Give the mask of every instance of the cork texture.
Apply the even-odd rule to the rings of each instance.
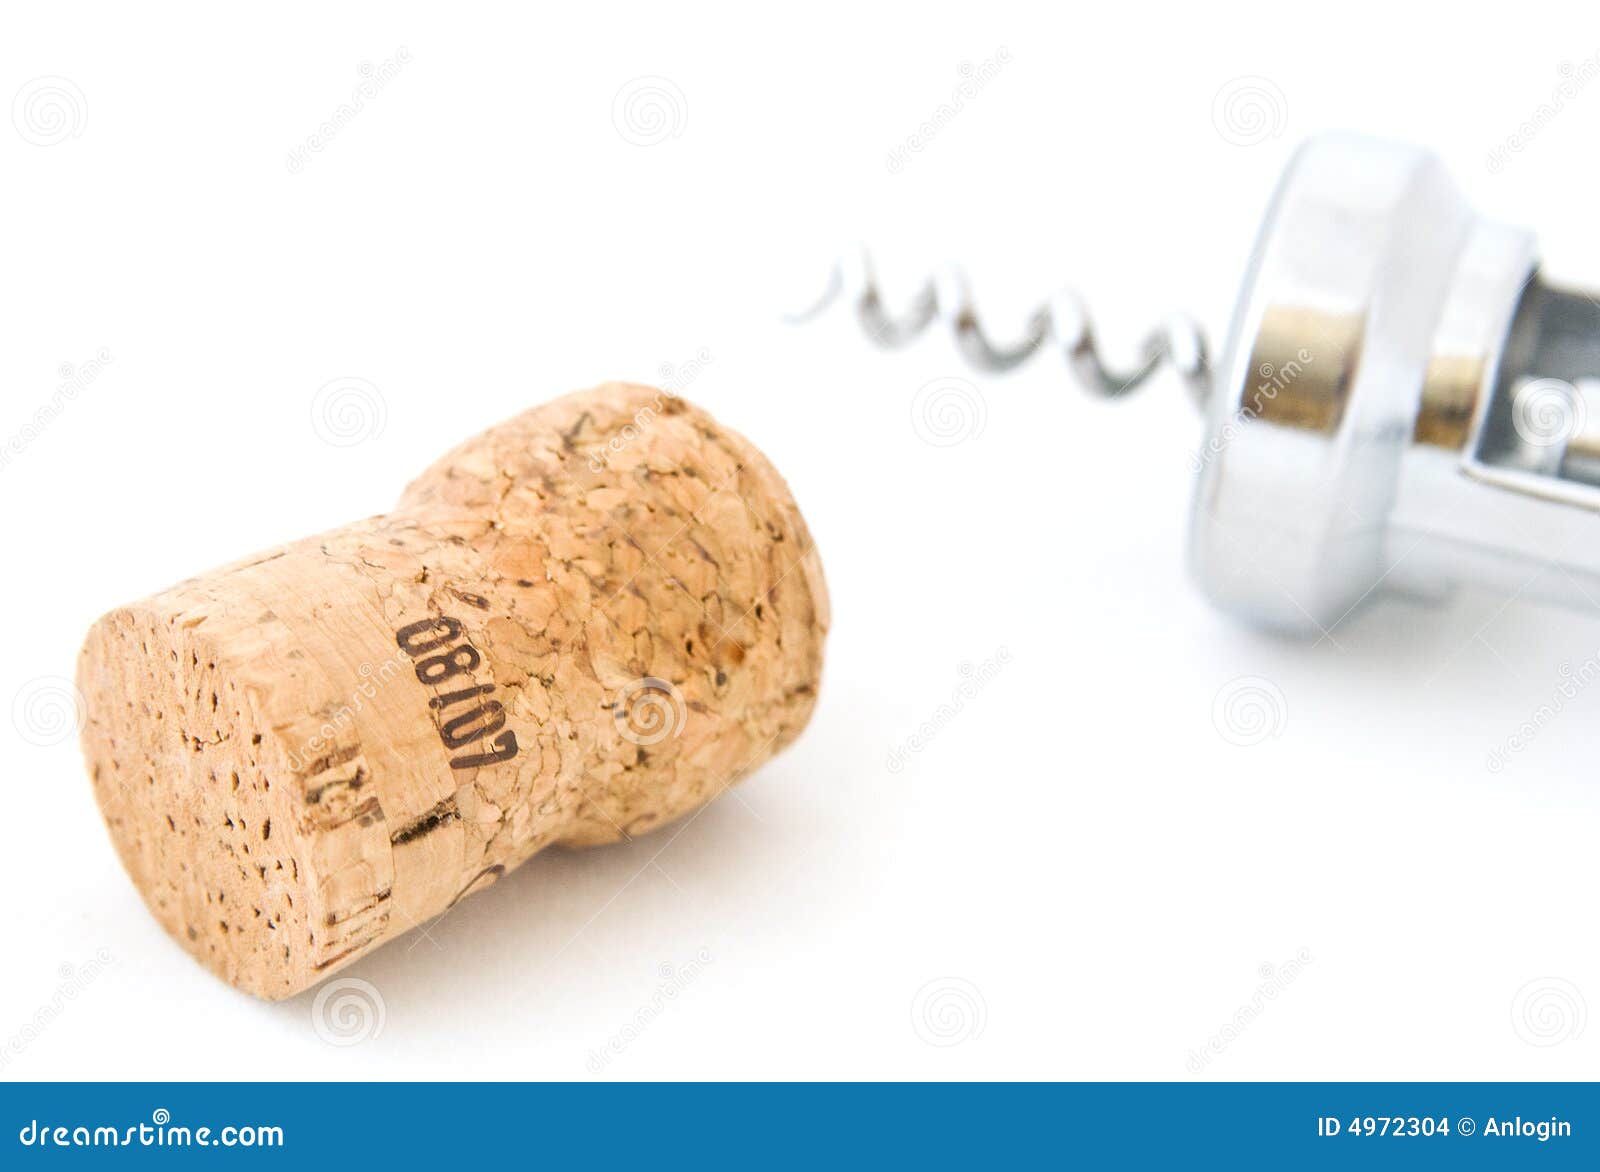
[[[279,548],[183,583],[102,617],[89,633],[78,668],[88,716],[82,742],[99,804],[123,862],[154,915],[190,953],[231,984],[268,999],[290,996],[452,905],[549,845],[588,846],[634,837],[692,811],[790,743],[808,721],[816,700],[829,608],[820,563],[798,509],[778,473],[748,442],[684,401],[647,387],[609,383],[532,409],[449,452],[407,488],[396,511]]]

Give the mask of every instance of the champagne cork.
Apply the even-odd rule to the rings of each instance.
[[[263,553],[109,613],[92,626],[78,664],[87,717],[82,740],[97,799],[121,859],[153,914],[193,956],[232,985],[270,1000],[291,996],[486,886],[548,845],[589,846],[635,837],[694,810],[791,742],[809,720],[817,695],[829,607],[820,562],[788,487],[756,448],[685,401],[646,387],[611,383],[534,408],[456,448],[410,485],[395,511]]]

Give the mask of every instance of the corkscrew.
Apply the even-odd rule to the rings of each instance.
[[[897,317],[886,309],[868,251],[856,246],[842,255],[831,272],[826,289],[814,305],[788,319],[797,324],[811,320],[842,296],[853,305],[864,331],[879,344],[893,349],[907,345],[936,322],[948,323],[966,359],[986,372],[1005,372],[1021,365],[1051,343],[1062,350],[1076,378],[1088,389],[1110,399],[1135,391],[1167,363],[1177,371],[1197,404],[1203,405],[1210,386],[1211,372],[1206,341],[1198,323],[1185,315],[1174,315],[1151,330],[1140,346],[1140,362],[1131,368],[1111,368],[1104,361],[1085,304],[1076,292],[1069,289],[1058,292],[1030,315],[1021,338],[1010,344],[997,343],[981,325],[964,272],[951,266],[942,270],[920,287],[905,312]]]
[[[923,287],[899,317],[887,311],[865,254],[847,256],[802,321],[847,297],[870,336],[883,345],[902,347],[938,320],[949,323],[965,356],[984,371],[1006,372],[1053,342],[1091,392],[1120,397],[1171,367],[1205,411],[1205,437],[1197,452],[1188,559],[1203,590],[1222,608],[1266,628],[1323,636],[1374,597],[1394,593],[1438,602],[1463,583],[1581,606],[1600,606],[1600,297],[1545,282],[1531,233],[1477,216],[1435,156],[1415,147],[1349,135],[1329,135],[1302,144],[1285,170],[1251,253],[1220,362],[1213,371],[1201,327],[1185,316],[1164,321],[1143,340],[1138,366],[1107,366],[1082,303],[1074,294],[1059,294],[1030,318],[1018,342],[998,345],[982,325],[959,273],[944,273]]]

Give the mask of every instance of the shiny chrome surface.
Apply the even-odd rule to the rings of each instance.
[[[1125,395],[1170,363],[1207,414],[1190,530],[1190,563],[1202,588],[1218,605],[1259,626],[1324,637],[1371,599],[1389,591],[1436,600],[1461,583],[1475,583],[1513,594],[1600,607],[1600,296],[1554,288],[1540,278],[1532,233],[1479,218],[1432,154],[1404,144],[1332,134],[1303,144],[1284,173],[1251,256],[1221,360],[1213,371],[1200,327],[1178,316],[1147,334],[1136,366],[1112,367],[1103,359],[1082,301],[1065,291],[1034,312],[1017,341],[999,343],[983,328],[961,272],[948,269],[922,286],[901,315],[888,311],[865,251],[850,252],[835,266],[823,297],[795,320],[809,320],[841,297],[851,303],[865,331],[882,346],[903,346],[940,321],[954,332],[967,358],[986,371],[1010,370],[1049,345],[1059,346],[1080,382],[1108,398]]]
[[[1191,562],[1203,588],[1218,604],[1256,623],[1299,633],[1326,634],[1368,600],[1388,590],[1436,599],[1463,582],[1578,603],[1600,602],[1600,306],[1589,296],[1552,289],[1538,278],[1532,235],[1478,218],[1431,155],[1416,148],[1349,136],[1329,136],[1302,146],[1281,182],[1246,276],[1208,415],[1191,529]]]

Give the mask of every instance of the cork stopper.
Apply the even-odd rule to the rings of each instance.
[[[781,477],[752,445],[682,400],[646,387],[612,383],[537,407],[459,446],[412,483],[394,512],[268,551],[107,614],[92,627],[79,660],[79,685],[88,703],[83,745],[98,801],[121,859],[154,915],[192,955],[234,986],[269,999],[291,996],[485,886],[548,845],[588,846],[636,836],[693,810],[786,746],[807,723],[816,699],[829,608],[820,563],[798,509]]]

